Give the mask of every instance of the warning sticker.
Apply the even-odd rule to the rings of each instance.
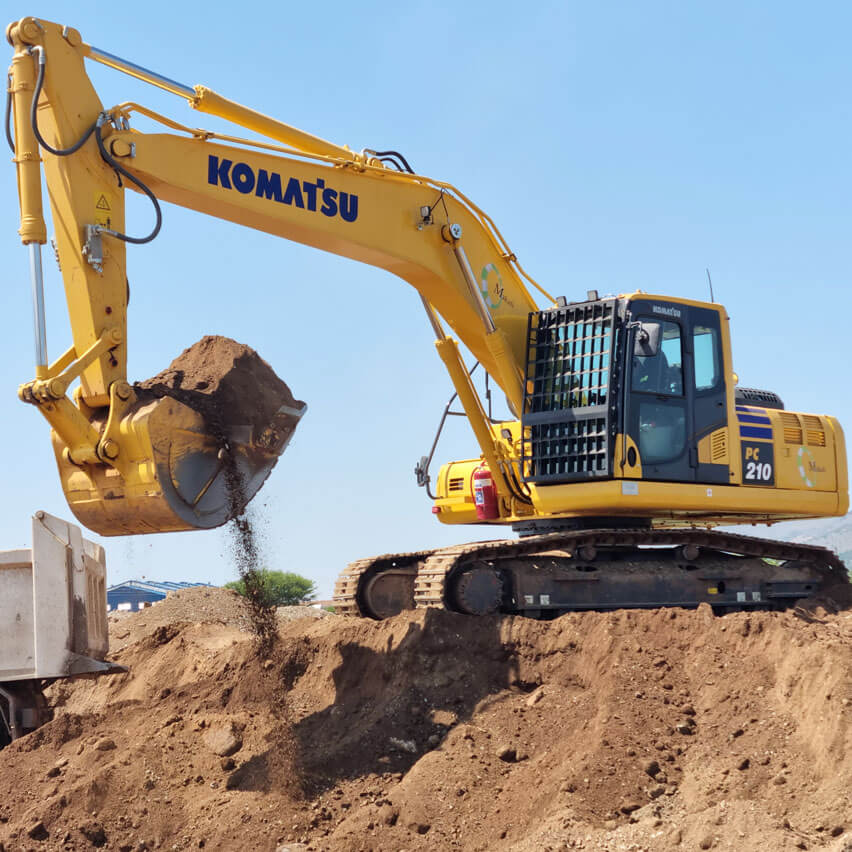
[[[95,204],[94,223],[107,227],[111,227],[111,220],[112,204],[108,195],[102,192],[96,191],[95,196]]]

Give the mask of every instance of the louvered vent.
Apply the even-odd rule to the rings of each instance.
[[[460,491],[464,490],[464,478],[460,477],[456,478],[450,478],[448,482],[448,491],[451,492]]]
[[[615,351],[616,299],[581,302],[530,314],[528,329],[528,349],[525,382],[525,404],[522,419],[524,434],[522,461],[525,481],[547,484],[588,480],[611,476],[612,459],[610,418],[615,410],[610,392]]]
[[[723,463],[727,460],[728,450],[727,429],[719,429],[710,436],[710,445],[711,459],[712,463]]]
[[[779,414],[783,427],[785,443],[802,445],[803,441],[803,430],[798,415],[788,412],[782,412]]]
[[[826,443],[825,431],[821,420],[818,416],[810,415],[803,415],[803,419],[806,438],[808,446],[819,446],[824,447]]]

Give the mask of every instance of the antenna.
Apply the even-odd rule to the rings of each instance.
[[[710,291],[710,295],[711,303],[715,302],[713,291],[712,280],[710,274],[709,268],[706,268],[706,272]]]

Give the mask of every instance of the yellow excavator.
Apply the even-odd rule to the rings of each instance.
[[[831,416],[788,411],[775,393],[736,387],[727,312],[718,304],[639,292],[612,297],[589,291],[580,302],[552,296],[526,274],[491,219],[457,188],[414,172],[403,155],[391,150],[349,150],[228,100],[203,86],[189,87],[86,43],[75,29],[28,16],[6,28],[13,53],[5,123],[17,170],[23,243],[29,247],[36,319],[36,375],[18,393],[49,421],[62,486],[70,508],[85,526],[105,536],[214,527],[239,513],[272,468],[294,423],[272,423],[233,439],[227,449],[247,486],[241,503],[230,499],[222,436],[186,401],[141,398],[126,376],[127,245],[150,242],[160,229],[163,200],[388,270],[417,289],[460,405],[479,446],[474,458],[442,465],[432,495],[428,455],[417,465],[417,478],[433,499],[432,511],[441,523],[510,526],[517,538],[359,560],[342,572],[334,592],[340,611],[382,618],[414,606],[440,606],[471,614],[506,612],[548,618],[573,609],[711,604],[715,609],[782,606],[847,579],[844,565],[826,549],[711,531],[713,526],[844,515],[848,508],[847,462],[841,425]],[[223,118],[269,140],[257,142],[184,126],[135,102],[104,109],[85,70],[85,60],[100,63],[184,98],[193,109]],[[40,247],[48,239],[42,206],[42,177],[46,180],[74,344],[52,364],[45,354]],[[505,395],[513,418],[495,422],[459,352],[459,339]],[[147,236],[128,236],[124,210],[126,189],[147,195],[157,223]],[[161,133],[141,132],[132,125],[138,115],[161,126]],[[531,291],[547,300],[540,308]]]

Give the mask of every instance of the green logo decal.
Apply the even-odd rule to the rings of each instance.
[[[800,447],[798,451],[798,471],[805,485],[809,488],[813,488],[815,484],[810,475],[817,469],[813,455],[810,450],[804,447]]]
[[[480,288],[484,299],[489,308],[494,309],[498,308],[503,302],[504,290],[502,278],[494,263],[488,263],[482,269],[480,277]]]

